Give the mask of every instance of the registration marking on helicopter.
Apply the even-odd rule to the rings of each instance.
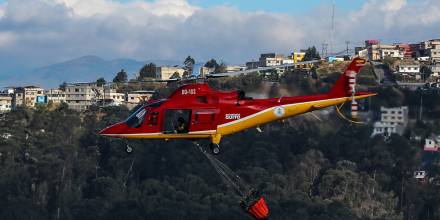
[[[183,94],[181,95],[195,95],[197,93],[196,89],[182,89],[181,93]]]

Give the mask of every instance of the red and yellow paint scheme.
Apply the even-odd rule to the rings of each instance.
[[[353,78],[365,64],[365,59],[355,58],[328,93],[303,96],[259,99],[246,98],[243,93],[238,91],[217,91],[212,89],[206,84],[202,83],[185,85],[176,90],[168,99],[151,101],[140,108],[125,121],[109,126],[101,131],[100,135],[119,138],[140,139],[211,139],[214,153],[218,153],[218,147],[222,136],[230,135],[240,131],[267,123],[281,120],[301,114],[358,99],[362,99],[375,95],[374,93],[360,92],[354,92],[355,87]]]

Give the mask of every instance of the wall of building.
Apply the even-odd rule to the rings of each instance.
[[[98,87],[95,83],[77,83],[79,84],[70,85],[66,86],[66,101],[69,107],[70,108],[78,111],[82,111],[86,110],[93,104],[93,100],[96,100],[100,95],[101,97],[103,92],[102,87]]]
[[[0,112],[7,112],[12,110],[12,97],[11,97],[8,95],[0,95]]]
[[[185,71],[183,68],[177,67],[171,67],[163,66],[161,67],[157,67],[156,70],[156,78],[164,80],[166,80],[170,79],[172,75],[176,72],[179,74],[179,77],[183,77],[182,76]]]

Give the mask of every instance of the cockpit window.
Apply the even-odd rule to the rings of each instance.
[[[141,107],[133,113],[126,121],[127,126],[133,128],[137,128],[141,126],[145,118],[147,111],[145,108],[146,107]]]

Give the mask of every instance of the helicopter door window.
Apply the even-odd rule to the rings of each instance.
[[[127,126],[133,128],[139,128],[142,124],[145,118],[147,111],[144,107],[141,107],[132,114],[126,121]]]
[[[188,133],[189,131],[189,124],[191,116],[191,110],[183,109],[176,110],[172,109],[170,109],[165,111],[165,117],[163,127],[163,133]]]

